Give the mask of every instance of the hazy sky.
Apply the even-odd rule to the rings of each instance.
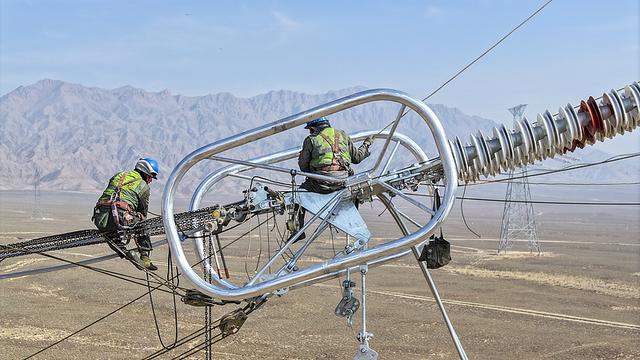
[[[247,97],[278,89],[315,93],[359,85],[395,88],[423,98],[541,5],[544,1],[505,0],[447,1],[160,1],[79,1],[1,0],[0,5],[0,95],[47,77],[106,89],[129,85],[152,91],[168,89],[174,94],[199,95],[221,92]],[[555,0],[535,18],[456,80],[431,98],[430,102],[460,107],[464,112],[510,123],[510,115],[505,109],[518,103],[529,103],[527,115],[531,118],[548,108],[555,113],[560,105],[626,85],[640,78],[640,9],[638,0],[620,0],[613,2]],[[640,138],[637,133],[610,140],[601,147],[611,152],[640,151]]]

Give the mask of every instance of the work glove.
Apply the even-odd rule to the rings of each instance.
[[[365,139],[363,143],[365,145],[368,147],[372,145],[374,141],[374,137],[375,136],[371,135],[366,138]]]

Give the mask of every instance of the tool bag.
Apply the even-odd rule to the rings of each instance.
[[[431,235],[428,243],[423,247],[422,252],[418,260],[426,262],[429,269],[436,269],[445,266],[451,261],[450,248],[450,243],[443,238],[442,228],[440,228],[440,236]],[[434,210],[437,210],[441,206],[438,190],[436,188],[434,195]]]

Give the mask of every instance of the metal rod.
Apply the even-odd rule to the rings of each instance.
[[[361,282],[361,317],[362,315],[361,324],[361,337],[360,341],[362,345],[368,346],[368,336],[366,324],[366,274],[368,270],[367,265],[365,264],[360,266]]]
[[[419,208],[432,215],[436,213],[433,209],[431,209],[417,201],[409,197],[402,192],[389,185],[382,181],[378,182],[376,182],[388,190],[396,195],[401,197]]]
[[[379,166],[385,154],[389,144],[391,140],[391,137],[388,137],[385,142],[381,151],[381,152],[374,165],[371,169],[365,172],[369,173],[373,173]],[[405,108],[406,110],[406,105],[402,104],[391,129],[390,133],[392,136],[395,132],[403,115]]]
[[[390,164],[398,149],[400,144],[399,142],[395,142],[395,144],[380,173],[380,175],[383,175],[387,170]]]
[[[283,271],[288,268],[289,269],[293,269],[297,263],[299,259],[310,245],[328,226],[328,217],[323,219],[314,232],[296,252],[293,258],[283,265],[276,273],[278,275]],[[331,212],[340,203],[338,202],[333,206]]]
[[[274,181],[275,180],[262,179],[261,177],[260,181],[264,183],[278,186],[290,188],[291,186],[290,184],[282,182]],[[255,177],[233,173],[231,173],[227,175],[230,177],[238,178],[246,180],[251,180]]]
[[[469,360],[460,340],[449,318],[443,303],[441,299],[435,284],[424,261],[419,261],[420,253],[417,246],[412,246],[411,250],[419,264],[421,270],[441,312],[457,351],[461,360]],[[383,202],[398,225],[403,234],[407,234],[408,230],[402,219],[398,216],[396,207],[383,195],[378,195],[379,199]]]
[[[294,236],[289,239],[269,261],[265,264],[247,284],[247,286],[255,284],[256,282],[273,263],[284,254],[284,253],[301,235],[324,211],[335,204],[339,203],[341,197],[345,192],[347,190],[342,190],[338,192],[315,214],[313,216]]]
[[[212,160],[243,165],[269,170],[290,174],[294,174],[297,176],[303,176],[320,180],[324,181],[328,181],[334,183],[343,183],[351,177],[341,178],[337,178],[329,176],[306,172],[288,168],[284,168],[280,167],[247,161],[217,156],[212,156],[208,158]]]

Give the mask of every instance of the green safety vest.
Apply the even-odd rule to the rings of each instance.
[[[139,173],[135,171],[126,171],[120,172],[113,176],[110,181],[109,184],[99,199],[99,201],[109,201],[122,182],[119,195],[119,200],[125,201],[131,205],[132,209],[137,209],[139,204],[139,197],[146,191],[150,191],[149,185],[144,181]],[[118,200],[118,198],[114,198],[113,200]]]
[[[348,147],[348,137],[342,130],[333,130],[335,128],[327,127],[318,134],[310,137],[312,145],[312,154],[310,162],[310,166],[313,168],[318,168],[330,165],[342,165],[346,170],[351,163],[351,158]]]

